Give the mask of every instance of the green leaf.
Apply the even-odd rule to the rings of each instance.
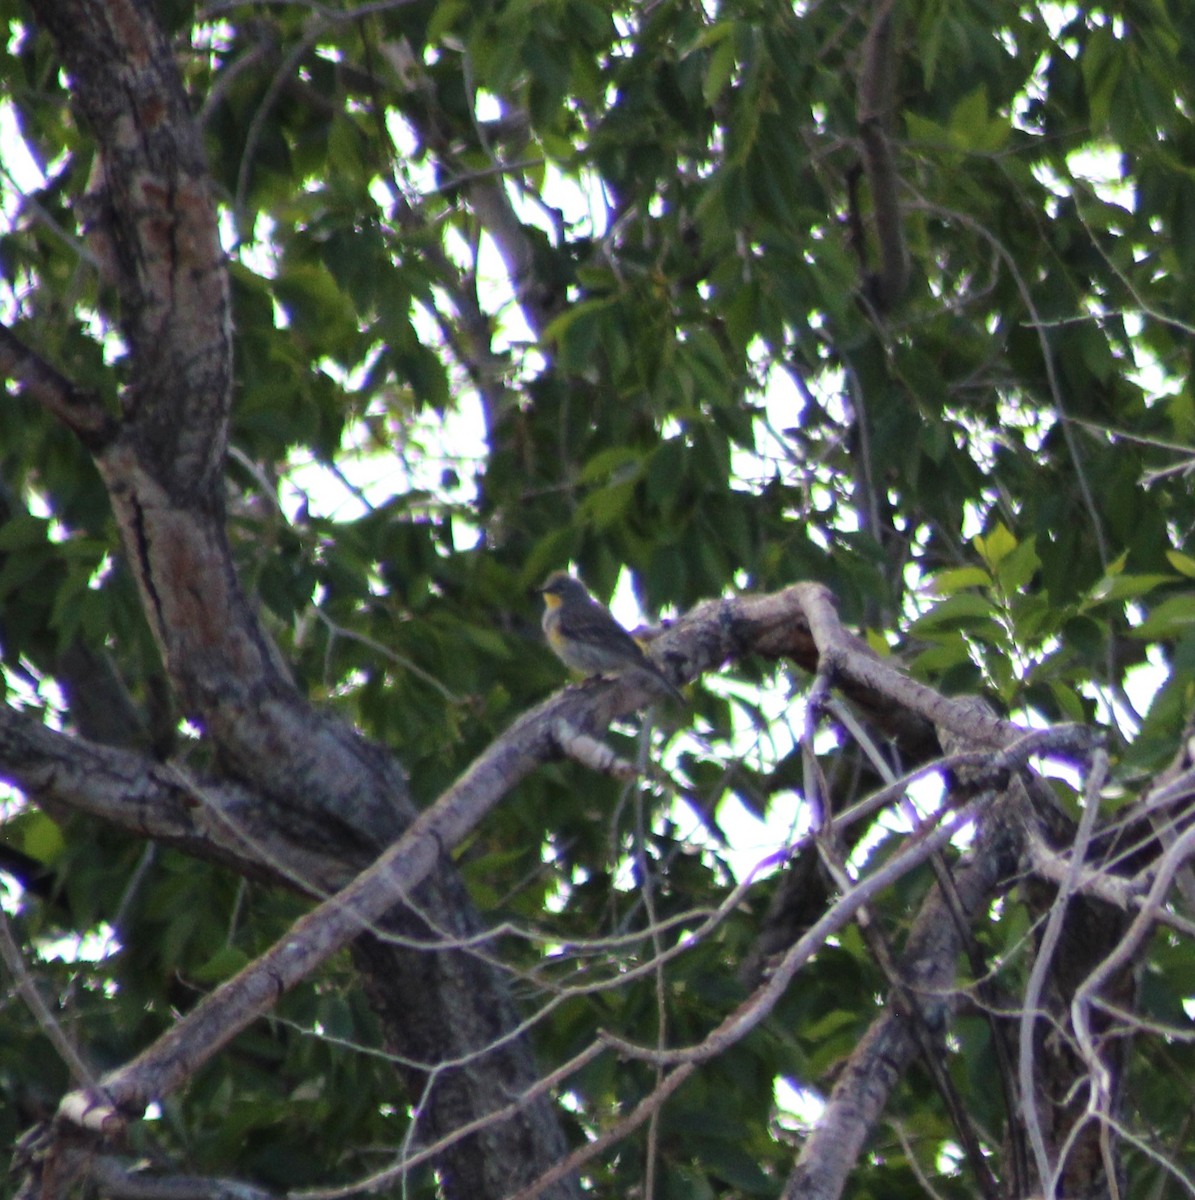
[[[722,96],[730,82],[737,65],[737,55],[733,40],[728,39],[720,42],[709,57],[703,84],[703,99],[708,106],[713,107]]]
[[[1187,594],[1166,599],[1149,613],[1143,621],[1128,632],[1137,639],[1160,640],[1181,636],[1195,626],[1195,595]]]
[[[700,32],[681,50],[681,57],[685,58],[699,50],[720,44],[732,36],[738,27],[737,21],[722,20],[706,24],[701,27]]]
[[[637,474],[642,466],[643,456],[629,447],[615,446],[602,451],[590,458],[583,467],[579,475],[579,481],[583,483],[595,483],[606,480],[616,475]]]
[[[1174,550],[1166,550],[1166,557],[1173,567],[1181,574],[1189,578],[1195,578],[1195,558]]]
[[[0,551],[14,551],[47,544],[50,526],[49,520],[26,514],[19,514],[0,525]]]
[[[634,481],[625,481],[598,489],[585,498],[580,507],[580,514],[589,520],[599,530],[607,529],[624,521],[633,504],[636,485]]]
[[[1080,611],[1087,611],[1103,604],[1123,602],[1128,599],[1137,599],[1147,594],[1160,585],[1174,582],[1174,576],[1158,574],[1134,575],[1106,576],[1099,581],[1084,600],[1080,607]]]
[[[248,963],[249,957],[243,950],[231,945],[225,945],[198,967],[189,970],[188,974],[196,983],[211,984],[218,983],[233,976]]]
[[[289,316],[294,328],[322,344],[331,340],[339,346],[344,335],[356,333],[356,318],[351,305],[331,274],[322,264],[295,264],[287,267],[274,282],[274,290]]]
[[[1022,541],[1000,559],[996,571],[997,580],[1006,593],[1016,592],[1027,586],[1040,566],[1040,560],[1036,551],[1036,538],[1030,537]]]
[[[955,568],[937,573],[928,579],[925,586],[927,591],[944,597],[972,587],[991,587],[993,577],[985,570],[979,567],[969,566],[967,567]]]
[[[998,610],[989,597],[971,592],[958,592],[934,605],[911,625],[910,631],[915,637],[929,634],[944,626],[966,626],[973,622],[990,620]]]
[[[918,677],[926,677],[938,674],[957,666],[971,662],[971,652],[964,638],[960,636],[955,636],[938,643],[917,654],[911,663],[911,668]]]
[[[741,1192],[753,1195],[775,1195],[775,1182],[762,1171],[756,1159],[743,1148],[726,1138],[702,1138],[697,1134],[701,1160],[718,1179]]]
[[[961,148],[968,149],[975,147],[980,141],[982,133],[986,127],[989,104],[986,85],[979,84],[962,98],[955,106],[951,113],[949,127],[952,140]]]
[[[19,843],[24,853],[44,864],[52,864],[58,861],[62,854],[65,846],[65,840],[58,824],[51,818],[42,812],[34,810],[21,815],[18,822],[9,822],[9,829],[15,825],[19,834]]]
[[[616,297],[603,297],[585,300],[570,306],[564,312],[549,323],[543,332],[541,340],[547,345],[557,344],[561,342],[572,327],[579,322],[583,322],[612,307],[618,302]]]
[[[1001,562],[1017,548],[1018,543],[1016,538],[1003,524],[998,522],[992,532],[986,536],[980,535],[973,539],[973,544],[988,568],[995,572]]]
[[[1087,720],[1087,713],[1082,698],[1072,687],[1058,680],[1051,680],[1048,685],[1055,701],[1066,719],[1081,724]]]

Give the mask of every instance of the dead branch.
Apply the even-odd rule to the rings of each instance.
[[[898,1079],[919,1051],[914,1016],[901,1005],[890,1003],[882,1016],[875,1022],[839,1076],[820,1121],[807,1140],[783,1194],[790,1200],[831,1200],[841,1194],[848,1175]],[[916,1004],[919,1020],[927,1029],[941,1029],[960,999],[954,983],[957,958],[963,947],[963,933],[950,915],[949,902],[936,887],[924,902],[899,961],[899,973]],[[1029,801],[1018,778],[983,814],[971,861],[954,878],[958,904],[969,921],[988,901],[998,885],[1015,872]]]

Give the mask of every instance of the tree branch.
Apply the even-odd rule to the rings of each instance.
[[[909,261],[898,199],[899,178],[888,130],[891,121],[894,99],[896,58],[893,44],[892,15],[896,0],[878,0],[863,47],[857,97],[857,118],[863,150],[863,157],[871,192],[876,239],[880,256],[881,270],[872,279],[871,299],[880,313],[890,312],[903,296],[908,285]]]
[[[833,1090],[821,1119],[806,1143],[785,1188],[786,1200],[829,1200],[841,1194],[847,1176],[896,1083],[920,1049],[914,1026],[918,1020],[931,1030],[942,1029],[959,998],[954,986],[957,957],[964,947],[963,932],[951,915],[951,903],[936,886],[923,904],[900,958],[900,973],[917,1005],[917,1016],[891,1001],[848,1061]],[[1015,871],[1024,833],[1023,822],[1032,809],[1018,778],[982,818],[972,860],[959,872],[955,880],[958,905],[969,920],[985,905],[1000,882]]]
[[[20,392],[27,395],[78,436],[83,445],[93,452],[101,451],[117,433],[117,423],[97,395],[79,388],[25,344],[6,326],[0,324],[0,376],[11,380]]]
[[[557,735],[562,727],[588,734],[654,697],[652,684],[633,673],[611,681],[595,680],[573,687],[526,714],[485,752],[448,792],[417,818],[391,849],[353,882],[296,923],[287,937],[207,998],[134,1062],[104,1078],[95,1091],[64,1097],[59,1116],[87,1128],[108,1132],[140,1112],[148,1101],[168,1095],[234,1035],[339,948],[374,925],[386,910],[401,902],[435,869],[446,851],[459,844],[503,794],[539,764],[558,752]],[[719,663],[731,655],[778,644],[782,629],[791,629],[807,590],[795,586],[776,596],[740,599],[703,605],[652,641],[657,662],[684,662],[687,669]],[[775,988],[785,972],[781,968],[767,986]]]
[[[130,384],[122,398],[125,416],[124,437],[137,445],[137,458],[174,500],[190,498],[214,513],[222,510],[223,467],[231,402],[231,325],[229,293],[210,182],[202,145],[170,47],[148,8],[132,0],[34,0],[36,17],[54,36],[80,110],[100,148],[87,202],[93,250],[120,296],[122,325],[129,348]]]

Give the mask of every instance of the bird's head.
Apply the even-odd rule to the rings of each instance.
[[[588,599],[589,595],[585,586],[580,580],[564,571],[552,572],[538,590],[543,596],[548,608],[555,608],[567,600]]]

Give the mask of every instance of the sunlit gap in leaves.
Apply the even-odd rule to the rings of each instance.
[[[765,775],[794,750],[803,718],[803,702],[794,704],[789,696],[785,671],[779,670],[773,679],[757,687],[712,674],[702,685],[729,701],[734,731],[728,744],[711,744],[697,728],[675,739],[664,753],[663,765],[679,779],[679,762],[685,753],[699,760],[739,761],[750,771]],[[754,423],[759,439],[755,451],[739,446],[732,447],[732,487],[755,491],[779,475],[787,480],[791,471],[802,470],[811,510],[791,515],[809,521],[813,506],[832,516],[835,532],[850,532],[858,527],[852,510],[833,499],[834,473],[821,463],[811,469],[792,449],[787,440],[799,420],[804,403],[791,379],[775,363],[765,367],[762,342],[755,349],[765,382],[765,415]],[[730,845],[719,850],[710,840],[707,831],[683,802],[675,802],[666,813],[686,838],[717,853],[739,881],[756,872],[761,879],[776,868],[760,864],[809,830],[810,810],[796,791],[784,791],[770,797],[766,803],[755,801],[732,782],[710,811]],[[610,604],[621,623],[632,629],[643,621],[625,573]],[[846,418],[846,409],[835,392],[822,397],[827,410]],[[823,532],[811,525],[808,536],[826,549],[829,543]],[[816,744],[819,750],[834,734],[822,730]],[[682,436],[680,425],[662,430],[665,435]],[[631,863],[622,866],[629,875]]]
[[[351,521],[399,496],[413,497],[405,512],[412,519],[439,519],[452,512],[455,548],[464,550],[475,544],[479,533],[465,516],[476,498],[475,475],[485,457],[484,423],[477,394],[463,384],[454,392],[453,408],[444,412],[424,410],[398,384],[377,393],[365,409],[344,427],[335,466],[305,449],[293,449],[280,485],[278,501],[292,521],[302,512],[328,520]],[[354,371],[345,373],[335,361],[323,360],[318,365],[347,395],[360,388],[377,361],[375,352]],[[411,320],[422,342],[443,349],[433,319],[416,307]]]
[[[16,234],[35,224],[48,236],[59,241],[83,265],[94,271],[97,265],[91,252],[83,242],[59,225],[37,200],[36,193],[65,168],[70,156],[65,152],[41,166],[21,133],[14,106],[9,102],[0,100],[0,230]],[[96,311],[80,301],[74,307],[73,316],[101,348],[104,361],[110,367],[125,356],[126,345],[117,328],[108,322]],[[6,294],[0,295],[0,316],[7,321],[18,321],[23,314],[24,295],[40,283],[28,270],[13,262],[6,274]],[[10,45],[17,43],[23,31],[10,37]]]
[[[708,798],[708,814],[726,837],[724,846],[686,800],[677,797],[658,805],[657,819],[673,824],[678,840],[715,857],[737,881],[765,878],[777,869],[783,848],[793,845],[810,827],[810,811],[797,791],[785,789],[766,798],[749,795],[743,779],[771,772],[795,747],[804,718],[804,701],[790,697],[786,672],[781,668],[759,686],[717,675],[707,676],[702,685],[728,701],[733,729],[728,741],[712,741],[700,727],[686,728],[653,751],[666,773],[684,787],[693,786],[681,767],[686,756],[696,762],[741,763],[745,771],[742,780],[730,775],[720,796]],[[630,574],[624,571],[610,600],[611,611],[626,628],[635,629],[647,620],[635,597]],[[618,861],[608,864],[621,888],[634,888],[634,856],[623,852]],[[555,912],[566,906],[571,889],[587,881],[581,876],[563,882],[549,902]],[[816,736],[818,753],[833,744],[834,733],[825,729]],[[557,851],[550,841],[544,846],[543,861],[549,865],[556,861]],[[630,722],[626,731],[634,733],[639,726]]]
[[[189,58],[193,61],[197,61],[202,51],[207,53],[206,66],[215,73],[222,66],[221,57],[233,50],[236,31],[233,25],[222,21],[212,20],[205,23],[198,23],[191,28],[189,35]]]
[[[1032,538],[1016,537],[1016,514],[1006,511],[997,490],[965,508],[961,548],[968,552],[958,564],[928,575],[922,571],[923,554],[915,555],[906,569],[905,627],[921,648],[912,663],[914,669],[930,669],[957,642],[981,674],[990,690],[1010,703],[1012,719],[1031,729],[1047,724],[1041,713],[1016,707],[1016,698],[1044,661],[1061,650],[1061,642],[1055,633],[1036,634],[1034,620],[1017,621],[1018,598],[1037,567]],[[1077,686],[1078,694],[1095,701],[1097,722],[1117,727],[1128,738],[1136,735],[1143,717],[1169,674],[1160,650],[1151,646],[1146,648],[1146,662],[1131,667],[1114,686],[1089,680]],[[1002,641],[974,637],[961,619],[969,614],[956,605],[970,593],[977,605],[985,605],[989,632],[1002,631]],[[1132,577],[1120,578],[1124,562],[1119,560],[1091,590],[1086,603],[1099,605]],[[1150,630],[1141,628],[1146,612],[1127,597],[1119,604],[1129,624],[1144,641]],[[923,549],[932,532],[926,527],[915,532],[914,544]],[[1061,776],[1074,783],[1074,772],[1062,771]],[[1005,517],[1013,529],[1002,525]]]
[[[791,806],[774,796],[766,811],[753,811],[731,788],[715,804],[715,815],[730,843],[730,850],[716,850],[740,879],[806,829],[809,816],[794,793]],[[586,173],[566,176],[548,163],[542,196],[532,196],[509,184],[506,189],[516,213],[555,242],[561,234],[544,205],[572,232],[598,238],[605,235],[607,206],[597,176]],[[782,430],[796,428],[803,405],[800,394],[784,370],[762,363],[762,347],[757,348],[767,418],[759,426],[763,448],[754,453],[736,449],[737,487],[760,487],[781,471],[793,471],[798,461]],[[748,760],[761,772],[772,768],[792,747],[792,731],[780,720],[791,708],[779,687],[752,689],[708,679],[705,685],[732,697],[736,729],[728,752]],[[478,254],[479,293],[486,311],[494,316],[499,348],[509,348],[517,360],[511,370],[523,378],[540,367],[537,353],[525,349],[533,340],[510,290],[509,275],[488,235],[482,238]],[[665,768],[676,770],[682,753],[723,755],[727,748],[706,746],[698,730],[674,740],[665,753]],[[610,604],[618,620],[631,629],[643,622],[628,576],[624,574]],[[701,845],[708,838],[699,820],[682,802],[673,802],[663,816],[676,824],[683,837]],[[502,112],[492,98],[481,95],[475,112],[479,120],[496,119]],[[413,132],[395,121],[392,131],[398,143],[416,145]],[[454,245],[449,238],[451,251],[469,265],[470,248],[462,239]],[[565,904],[572,883],[563,884],[554,904]],[[431,186],[431,180],[417,181],[416,191]],[[833,480],[827,468],[823,479],[827,488]],[[834,408],[834,397],[826,396],[827,408]]]
[[[1063,178],[1045,164],[1034,166],[1034,176],[1057,197],[1071,201],[1082,211],[1085,191],[1075,183],[1088,187],[1105,207],[1099,212],[1100,226],[1115,236],[1122,236],[1125,231],[1112,220],[1108,209],[1117,206],[1126,211],[1125,226],[1129,224],[1129,215],[1138,205],[1134,179],[1125,176],[1122,152],[1116,145],[1093,144],[1068,156],[1066,163],[1072,178]],[[1076,317],[1075,320],[1089,319],[1097,323],[1111,316],[1122,321],[1133,360],[1133,367],[1124,374],[1148,394],[1151,400],[1180,393],[1184,385],[1183,378],[1168,371],[1140,340],[1146,313],[1132,310],[1106,310],[1097,297],[1090,297],[1086,303],[1088,318]],[[1153,250],[1150,246],[1134,246],[1134,254],[1139,259]],[[1114,359],[1122,356],[1122,349],[1113,345],[1110,349]],[[1099,241],[1093,231],[1092,244],[1098,247]]]
[[[748,346],[747,355],[756,384],[751,398],[762,400],[762,410],[752,423],[755,439],[754,450],[735,443],[731,446],[732,487],[756,493],[778,476],[782,478],[804,466],[800,455],[795,452],[794,436],[798,431],[806,404],[790,375],[772,357],[763,339],[756,337]]]
[[[1093,143],[1066,156],[1068,179],[1046,163],[1034,164],[1033,176],[1058,199],[1070,200],[1082,214],[1087,188],[1105,207],[1098,213],[1100,229],[1119,237],[1125,232],[1113,219],[1110,210],[1117,206],[1126,211],[1125,227],[1137,203],[1135,180],[1125,175],[1122,150],[1114,144]],[[1134,365],[1124,376],[1147,392],[1151,400],[1182,392],[1184,380],[1167,372],[1140,341],[1144,314],[1130,310],[1107,311],[1094,296],[1086,301],[1087,314],[1074,316],[1071,321],[1090,320],[1097,323],[1113,315],[1123,323]],[[1026,118],[1030,103],[1045,96],[1045,75],[1050,60],[1044,54],[1029,82],[1015,104],[1013,118],[1020,128],[1032,133],[1038,132]],[[1051,5],[1038,9],[1054,40],[1065,25],[1079,16],[1081,10],[1073,5]],[[1109,25],[1116,39],[1122,38],[1125,26],[1121,17],[1095,11],[1087,16],[1093,25]],[[1063,52],[1074,58],[1080,50],[1074,41],[1062,44]],[[1138,260],[1150,252],[1150,247],[1134,246],[1134,255]],[[1114,358],[1123,352],[1117,347],[1110,347]],[[1100,243],[1093,230],[1092,243],[1097,249]],[[1181,108],[1181,97],[1174,98]],[[1051,215],[1058,205],[1051,205]]]
[[[432,313],[416,307],[411,320],[422,343],[433,347],[454,370],[452,411],[441,413],[418,412],[395,390],[388,403],[375,403],[345,433],[345,444],[354,456],[349,470],[335,473],[309,456],[296,460],[288,508],[308,504],[311,511],[348,519],[393,496],[422,491],[429,496],[426,516],[434,519],[446,506],[455,508],[454,535],[459,550],[475,543],[477,533],[462,516],[476,496],[472,478],[485,457],[485,426],[479,401],[461,366],[455,363]],[[525,378],[538,372],[544,365],[512,293],[506,268],[489,235],[482,236],[476,252],[458,231],[449,228],[444,243],[449,256],[468,272],[476,271],[482,308],[494,320],[494,352],[511,354],[511,378]],[[602,209],[584,189],[549,167],[548,176],[553,205],[571,222],[585,221],[596,231]],[[520,217],[552,236],[559,234],[539,203],[510,186],[509,196]],[[405,181],[414,203],[438,187],[430,167],[411,166],[408,155]],[[402,119],[391,113],[386,122],[397,147],[413,150],[418,142],[413,131]],[[497,118],[501,111],[497,101],[483,95],[478,97],[478,120]],[[337,379],[346,390],[360,384],[369,368],[368,364],[355,374]],[[373,188],[379,204],[387,208],[393,198],[380,182]],[[320,366],[336,379],[334,363]],[[449,298],[438,294],[438,301],[448,308]]]
[[[562,857],[562,849],[553,835],[549,834],[543,843],[541,851],[541,860],[546,867],[551,869],[557,881],[554,891],[544,893],[543,904],[545,912],[558,916],[567,909],[574,889],[584,886],[590,878],[588,871],[584,867],[575,866],[566,880],[559,862]],[[549,956],[563,953],[563,947],[551,948],[546,946],[543,951]]]
[[[940,1176],[947,1177],[960,1176],[966,1159],[964,1151],[956,1142],[947,1141],[942,1143],[935,1162],[935,1168]]]
[[[582,166],[568,174],[531,144],[525,151],[527,158],[501,173],[504,191],[521,225],[540,230],[557,250],[566,229],[573,237],[600,239],[608,233],[608,207],[600,175]],[[523,320],[510,285],[510,276],[489,233],[484,233],[478,258],[479,290],[486,311],[503,314],[495,324],[495,350],[532,346],[535,339]],[[474,116],[480,127],[500,121],[509,116],[500,97],[479,88],[474,95]],[[541,172],[541,182],[537,189],[522,181],[521,167]],[[543,360],[536,351],[531,365],[542,370]],[[495,169],[503,165],[494,157]],[[575,288],[569,298],[577,298]]]
[[[454,546],[459,551],[475,546],[479,532],[467,517],[476,498],[475,471],[484,459],[483,422],[475,394],[459,397],[452,411],[437,414],[415,412],[395,396],[374,399],[359,419],[345,426],[335,467],[307,451],[293,451],[288,472],[281,482],[279,501],[292,520],[301,512],[334,521],[352,521],[397,498],[410,497],[403,510],[408,519],[437,521],[451,514]]]
[[[8,785],[0,785],[0,826],[6,827],[6,840],[23,854],[51,870],[61,857],[64,847],[61,830],[53,819],[38,809],[32,808],[19,790]],[[122,948],[114,926],[104,920],[90,929],[55,938],[38,937],[34,942],[37,958],[44,963],[59,961],[69,964],[99,962],[120,952]],[[25,889],[15,876],[0,871],[0,910],[11,916],[17,916],[25,905]],[[81,985],[98,990],[110,997],[116,994],[117,986],[112,979],[84,977]],[[23,707],[13,701],[11,690],[7,702],[15,708]]]
[[[1187,382],[1183,374],[1167,370],[1165,364],[1149,351],[1140,339],[1145,327],[1145,317],[1139,312],[1120,312],[1120,318],[1123,322],[1126,334],[1131,340],[1134,364],[1125,374],[1127,379],[1143,391],[1147,407],[1183,393]],[[1195,328],[1172,322],[1188,334],[1195,333]],[[1114,433],[1121,436],[1128,435],[1132,432],[1118,430]],[[1189,448],[1183,446],[1182,450],[1189,461]]]
[[[8,229],[23,209],[30,193],[45,185],[48,176],[61,169],[68,157],[65,152],[42,169],[21,134],[13,103],[0,100],[0,213]],[[15,36],[10,39],[10,48],[20,39]],[[67,234],[62,232],[64,240],[70,240]]]
[[[699,726],[684,730],[663,749],[661,763],[671,776],[687,786],[692,782],[682,776],[681,763],[686,754],[697,762],[740,763],[751,776],[768,774],[794,750],[805,718],[804,699],[791,696],[787,671],[781,667],[758,686],[721,675],[706,676],[702,685],[728,702],[733,731],[727,741],[712,741]],[[708,811],[729,843],[723,847],[685,801],[676,799],[662,815],[674,823],[683,840],[717,855],[738,882],[750,876],[761,879],[774,872],[776,865],[764,863],[804,834],[810,826],[810,811],[797,791],[785,790],[764,798],[751,796],[744,783],[731,776],[722,795],[711,800]],[[629,574],[624,571],[610,605],[619,622],[632,629],[643,623],[644,616],[635,599]],[[834,738],[830,731],[822,730],[815,741],[818,752]]]
[[[267,280],[276,279],[278,274],[278,244],[275,235],[276,224],[270,216],[264,212],[256,214],[251,231],[246,236],[238,231],[235,214],[229,208],[222,208],[217,215],[218,233],[223,251],[235,262]],[[287,328],[288,320],[285,310],[275,299],[273,306],[274,318],[279,328]]]
[[[1078,48],[1074,41],[1062,43],[1057,40],[1062,29],[1079,15],[1080,10],[1076,5],[1048,4],[1032,9],[1033,16],[1042,20],[1048,30],[1050,49],[1041,53],[1035,63],[1021,92],[1014,98],[1010,115],[1015,127],[1027,133],[1041,135],[1044,131],[1039,124],[1030,119],[1030,110],[1034,103],[1042,103],[1048,95],[1047,80],[1053,46],[1057,45],[1071,58],[1075,58]],[[1019,46],[1014,32],[1006,27],[998,31],[997,36],[1010,55],[1014,57],[1019,53]]]
[[[568,175],[550,160],[542,164],[543,184],[539,192],[507,182],[504,189],[512,209],[522,225],[540,230],[554,248],[560,249],[563,237],[601,239],[608,235],[608,210],[601,180],[595,172],[583,169]],[[538,348],[536,336],[527,324],[511,288],[510,273],[492,237],[484,232],[477,245],[476,264],[479,297],[486,312],[493,316],[495,333],[493,343],[494,351],[511,353],[513,378],[529,379],[544,368],[544,360]],[[473,249],[456,230],[452,230],[444,245],[466,272],[473,267]],[[582,298],[576,284],[570,286],[568,298],[571,303]]]
[[[946,794],[945,780],[940,773],[932,772],[912,783],[900,801],[881,810],[853,847],[846,863],[855,880],[867,874],[867,864],[875,852],[893,838],[905,838],[936,818],[942,811]],[[956,849],[966,848],[973,839],[975,828],[969,823],[960,827],[950,841]]]
[[[7,783],[0,782],[0,827],[6,827],[4,840],[40,863],[50,864],[61,851],[62,837],[57,825],[48,817],[30,806],[23,792]],[[20,911],[25,891],[16,877],[0,871],[0,910],[11,915]],[[18,831],[11,823],[22,818],[22,824]]]
[[[765,796],[752,794],[751,779],[766,776],[795,750],[805,718],[804,699],[791,697],[786,672],[781,668],[759,686],[722,676],[709,676],[702,685],[727,701],[732,725],[731,737],[725,742],[713,742],[698,729],[677,740],[672,750],[690,755],[696,761],[742,764],[742,776],[729,773],[723,793],[710,801],[709,813],[727,839],[725,847],[713,839],[709,830],[682,801],[674,802],[668,814],[694,845],[704,846],[727,866],[736,881],[765,878],[776,870],[783,851],[808,831],[812,820],[808,804],[796,789],[783,789]],[[819,753],[833,742],[833,733],[823,729],[814,740]],[[679,764],[664,762],[672,774],[679,775]]]
[[[41,714],[42,721],[47,727],[58,731],[62,730],[62,720],[66,707],[63,695],[56,680],[44,674],[22,656],[16,665],[0,665],[0,674],[4,679],[5,703],[17,711],[35,711]]]
[[[993,421],[986,420],[974,411],[947,406],[944,410],[944,428],[949,430],[956,449],[968,455],[979,469],[992,477],[995,484],[999,484],[997,452],[1003,446],[1014,452],[1023,447],[1031,452],[1038,452],[1058,418],[1051,406],[1011,394],[999,392]],[[987,495],[999,498],[999,489],[990,489]],[[963,536],[973,536],[965,530]]]
[[[783,1076],[776,1076],[773,1085],[773,1097],[776,1110],[774,1121],[779,1130],[785,1133],[805,1136],[815,1127],[821,1118],[826,1106],[825,1098],[814,1089],[802,1086]]]
[[[1137,737],[1152,706],[1170,676],[1170,668],[1161,647],[1155,643],[1145,648],[1145,662],[1129,666],[1115,688],[1093,681],[1086,681],[1079,689],[1080,693],[1095,702],[1095,720],[1101,725],[1116,729],[1124,740],[1131,741]],[[1131,629],[1142,635],[1148,636],[1143,626],[1147,618],[1146,612],[1139,604],[1128,601],[1123,605],[1123,611]]]
[[[276,501],[292,522],[302,513],[326,519],[350,521],[397,496],[423,496],[406,510],[411,519],[440,519],[446,511],[454,511],[453,535],[459,549],[475,544],[478,532],[459,517],[475,499],[474,474],[484,455],[484,427],[475,393],[459,369],[453,388],[454,406],[449,412],[423,411],[399,381],[377,393],[367,408],[346,424],[335,468],[305,449],[294,448],[280,479]],[[277,278],[279,241],[272,221],[259,215],[249,238],[239,240],[232,213],[221,213],[221,238],[226,250],[241,264],[266,281]],[[381,351],[380,346],[351,372],[326,357],[311,367],[331,378],[347,397],[363,386]],[[421,343],[433,347],[452,366],[452,360],[433,315],[417,305],[412,312],[412,324]],[[285,307],[274,298],[275,327],[286,330],[290,323]],[[390,130],[398,143],[414,137],[399,121]],[[265,486],[271,472],[256,471],[248,459],[241,464]],[[392,198],[381,184],[375,184],[379,204],[386,208]]]
[[[62,838],[58,826],[50,817],[30,807],[22,790],[7,784],[0,784],[0,826],[7,827],[6,839],[27,855],[46,866],[52,865],[61,852]],[[63,729],[64,698],[56,681],[45,676],[22,657],[16,664],[0,666],[0,678],[7,706],[13,710],[37,713],[46,727],[58,731]],[[19,910],[24,892],[15,881],[1,876],[4,882],[0,905],[7,912],[14,913]]]
[[[761,339],[756,338],[748,348],[748,356],[757,385],[750,396],[763,402],[753,424],[755,443],[753,449],[735,443],[731,447],[732,489],[759,494],[769,483],[778,480],[803,494],[803,506],[787,512],[792,518],[807,523],[807,535],[825,551],[830,545],[823,526],[837,533],[856,532],[860,524],[848,498],[841,494],[842,475],[830,461],[840,450],[839,430],[844,440],[852,419],[845,395],[845,374],[832,367],[799,384],[785,364],[775,359]],[[831,424],[813,436],[802,427],[810,397],[820,405]],[[808,388],[809,398],[801,391]]]
[[[455,469],[457,480],[468,481],[471,473],[466,463],[479,461],[483,448],[472,433],[481,423],[465,398],[458,403],[456,412],[440,415],[404,411],[402,397],[392,393],[377,401],[345,427],[335,469],[305,449],[294,448],[278,483],[277,502],[292,522],[304,513],[321,519],[351,521],[396,495],[423,491],[428,498],[424,511],[410,516],[433,515],[443,505],[464,505],[473,497],[466,485],[449,494],[442,486],[448,469]],[[251,238],[238,242],[231,212],[223,212],[220,225],[222,242],[235,259],[264,279],[275,279],[278,271],[278,245],[273,222],[264,216],[257,217]],[[353,372],[344,372],[337,363],[325,359],[312,366],[332,378],[347,395],[359,388],[376,360],[376,355]],[[290,324],[285,308],[275,298],[273,315],[277,328],[286,329]],[[419,327],[420,336],[437,345],[438,334],[429,318]],[[267,475],[246,459],[241,465],[267,489]]]
[[[93,928],[77,935],[39,942],[37,946],[38,958],[43,962],[59,961],[67,964],[86,963],[98,963],[119,953],[123,948],[118,938],[116,928],[105,921],[101,921]],[[114,996],[118,990],[115,980],[92,981],[88,985],[98,987],[107,996]]]
[[[25,891],[16,878],[0,870],[0,912],[8,916],[16,916],[21,910]],[[6,788],[0,786],[0,812],[7,810],[7,803],[5,799]],[[9,817],[2,817],[0,820],[8,821]]]

